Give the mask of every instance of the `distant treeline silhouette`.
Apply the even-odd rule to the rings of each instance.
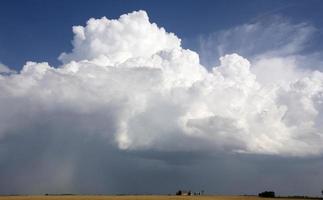
[[[259,193],[258,196],[261,197],[274,198],[275,196],[275,192],[273,191],[266,191]]]
[[[193,196],[202,195],[204,194],[204,190],[202,190],[199,192],[191,192],[191,190],[185,191],[187,190],[179,190],[174,194],[180,196],[182,195],[187,196],[195,195]]]
[[[304,199],[319,200],[323,200],[323,198],[310,196],[301,196],[297,195],[285,196],[276,196],[274,191],[265,191],[258,194],[259,197],[272,198],[279,198],[296,199]]]

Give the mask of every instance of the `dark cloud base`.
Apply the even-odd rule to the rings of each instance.
[[[77,133],[70,133],[49,131],[43,128],[43,132],[36,132],[26,130],[27,134],[10,134],[1,140],[0,149],[0,194],[33,194],[56,193],[99,194],[164,194],[173,193],[178,189],[183,188],[195,191],[204,190],[208,193],[219,194],[254,194],[264,190],[274,190],[281,195],[319,195],[323,178],[323,158],[286,158],[273,156],[230,154],[207,155],[203,153],[177,152],[169,153],[153,151],[120,151],[112,145],[107,145],[105,138],[94,135],[81,135]]]

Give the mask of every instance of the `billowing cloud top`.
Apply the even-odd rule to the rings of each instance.
[[[63,62],[76,61],[87,59],[102,59],[102,64],[105,65],[109,64],[112,65],[122,63],[131,58],[140,57],[146,58],[163,50],[179,49],[181,41],[172,33],[168,33],[162,28],[160,28],[155,24],[150,23],[146,12],[142,11],[134,12],[130,14],[123,15],[117,20],[110,20],[105,17],[98,19],[91,18],[87,23],[86,27],[78,26],[73,27],[74,36],[73,45],[74,47],[72,53],[65,53],[61,54],[60,58]]]
[[[79,26],[73,27],[74,36],[72,52],[61,54],[59,58],[64,64],[58,68],[52,67],[45,63],[28,62],[18,74],[0,74],[0,139],[10,134],[28,134],[23,130],[42,131],[39,127],[47,129],[61,127],[65,133],[83,131],[89,134],[99,134],[106,137],[108,145],[114,144],[121,149],[136,150],[152,149],[159,151],[199,151],[268,154],[291,156],[321,155],[323,151],[323,104],[323,73],[318,71],[302,70],[294,63],[285,64],[277,58],[259,60],[253,65],[246,59],[236,54],[226,55],[220,58],[220,65],[208,70],[200,64],[199,55],[191,50],[183,49],[179,38],[150,22],[146,12],[140,11],[120,16],[119,20],[110,20],[104,17],[100,19],[90,19],[85,27]],[[277,74],[277,65],[281,66]],[[258,77],[267,77],[266,81]]]

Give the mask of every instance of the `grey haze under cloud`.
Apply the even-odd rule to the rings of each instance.
[[[232,193],[254,193],[267,187],[285,193],[303,192],[313,194],[319,189],[323,175],[318,169],[310,170],[313,166],[323,166],[319,158],[323,152],[323,105],[323,73],[319,72],[320,67],[305,66],[309,59],[302,58],[301,49],[315,29],[307,24],[278,23],[273,25],[257,24],[246,25],[224,32],[218,48],[226,47],[226,38],[241,32],[241,37],[254,34],[265,38],[273,32],[281,33],[272,38],[273,46],[258,47],[263,50],[261,54],[255,54],[246,43],[238,47],[255,55],[249,60],[237,54],[222,55],[219,65],[209,70],[200,63],[198,53],[181,48],[181,41],[175,34],[167,32],[150,21],[144,10],[123,15],[115,21],[105,18],[89,20],[85,26],[74,26],[73,52],[61,54],[59,58],[64,64],[55,69],[46,63],[28,62],[19,73],[11,72],[8,67],[0,66],[0,178],[0,193],[72,192],[93,193],[145,193],[172,192],[179,188],[204,189],[211,192]],[[281,186],[288,184],[283,174],[292,162],[292,167],[288,173],[295,185]],[[297,175],[300,169],[312,179],[307,182],[299,182]],[[284,40],[283,36],[288,34],[290,39]],[[281,172],[271,171],[271,166]],[[309,58],[318,58],[313,53]],[[270,178],[265,177],[266,172],[270,174]]]

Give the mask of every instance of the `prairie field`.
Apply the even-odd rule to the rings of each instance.
[[[54,196],[48,195],[50,196],[0,196],[0,200],[79,200],[77,199],[84,200],[264,200],[264,198],[260,198],[255,196],[214,196],[182,196],[154,195],[125,195],[115,196],[93,195],[89,196],[83,195],[80,196],[76,195],[52,195]],[[266,198],[266,200],[271,200],[271,198]]]

